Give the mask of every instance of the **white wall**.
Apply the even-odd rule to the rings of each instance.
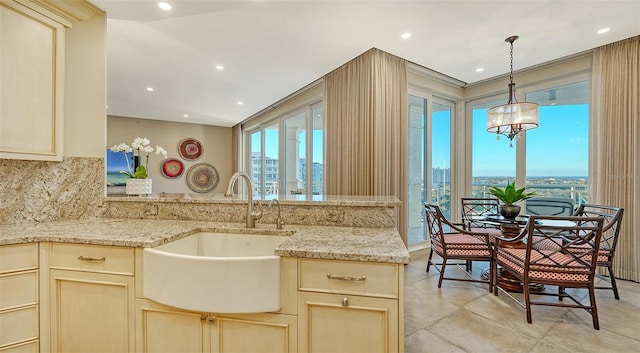
[[[107,116],[107,142],[103,150],[103,156],[107,148],[123,142],[130,145],[134,138],[141,137],[150,139],[152,146],[159,145],[168,151],[168,158],[175,158],[181,160],[185,166],[185,171],[179,178],[169,179],[163,176],[161,172],[162,158],[153,153],[149,160],[148,173],[153,182],[153,193],[193,193],[186,183],[186,174],[190,167],[199,163],[208,163],[216,169],[219,175],[219,183],[210,194],[222,194],[226,189],[227,184],[233,173],[232,166],[232,128],[195,124],[160,121],[125,117]],[[192,161],[181,159],[178,150],[178,145],[184,138],[193,138],[201,142],[203,149],[203,155],[199,159]]]

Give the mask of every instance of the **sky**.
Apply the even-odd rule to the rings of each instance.
[[[539,128],[527,131],[527,177],[540,177],[553,176],[557,177],[588,176],[588,104],[539,106]],[[514,138],[513,147],[509,147],[510,141],[503,135],[498,141],[495,134],[486,132],[486,109],[473,109],[473,157],[473,177],[489,177],[500,176],[515,177],[516,155],[516,142]],[[432,167],[450,168],[450,120],[448,111],[435,111],[433,115],[432,156]],[[278,131],[273,129],[265,129],[265,156],[278,159]],[[322,163],[322,143],[314,143],[314,162]],[[322,141],[322,130],[314,130],[314,141]],[[251,146],[259,146],[259,134],[254,134]],[[300,156],[304,156],[306,146],[301,142]],[[302,142],[306,138],[303,132],[300,136]]]
[[[265,156],[271,158],[278,159],[278,129],[265,129]],[[314,140],[313,147],[313,162],[318,163],[323,163],[323,134],[322,130],[313,130],[313,136]],[[305,140],[306,136],[306,132],[302,132],[299,136],[299,154],[301,158],[304,158],[306,153],[306,144]],[[260,146],[259,134],[252,134],[252,151],[259,151],[254,146]],[[320,140],[320,143],[316,142]]]
[[[588,104],[578,104],[575,105],[539,106],[539,127],[531,130],[527,131],[526,160],[527,176],[531,177],[554,176],[588,176]],[[500,135],[500,140],[496,140],[496,135],[486,132],[486,115],[487,109],[474,109],[473,114],[473,176],[515,176],[516,140],[513,147],[509,147],[509,139]]]

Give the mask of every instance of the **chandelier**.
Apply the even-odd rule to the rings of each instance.
[[[515,96],[516,91],[513,79],[513,44],[520,36],[510,36],[504,40],[510,44],[510,83],[508,84],[509,92],[509,96],[507,104],[496,106],[488,110],[487,115],[487,131],[491,133],[497,133],[496,139],[499,140],[501,134],[509,138],[511,148],[513,138],[519,135],[521,132],[538,127],[538,104],[529,102],[518,103]]]

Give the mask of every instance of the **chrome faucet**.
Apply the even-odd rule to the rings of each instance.
[[[271,208],[273,207],[273,203],[275,203],[277,207],[277,215],[275,223],[276,225],[276,229],[282,229],[284,224],[284,223],[281,217],[281,210],[280,203],[278,199],[271,199],[268,205],[270,209]]]
[[[238,179],[238,178],[242,177],[245,181],[248,189],[248,195],[246,217],[246,228],[255,228],[255,220],[261,218],[262,212],[254,212],[253,195],[253,189],[251,181],[249,176],[245,173],[240,171],[233,174],[230,180],[226,191],[224,195],[226,197],[230,197],[234,196],[233,188]]]

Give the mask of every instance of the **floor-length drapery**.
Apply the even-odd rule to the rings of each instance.
[[[405,181],[407,113],[408,96],[407,89],[406,60],[373,48],[325,76],[325,89],[327,133],[326,165],[325,176],[327,195],[375,195],[396,196],[401,200],[406,200]],[[397,223],[400,234],[405,238],[406,219],[406,207],[401,207],[397,215]]]
[[[590,177],[592,181],[590,195],[590,203],[602,204],[626,208],[613,266],[616,277],[640,282],[640,100],[640,35],[594,49],[592,79],[592,123],[590,131],[591,149]]]

